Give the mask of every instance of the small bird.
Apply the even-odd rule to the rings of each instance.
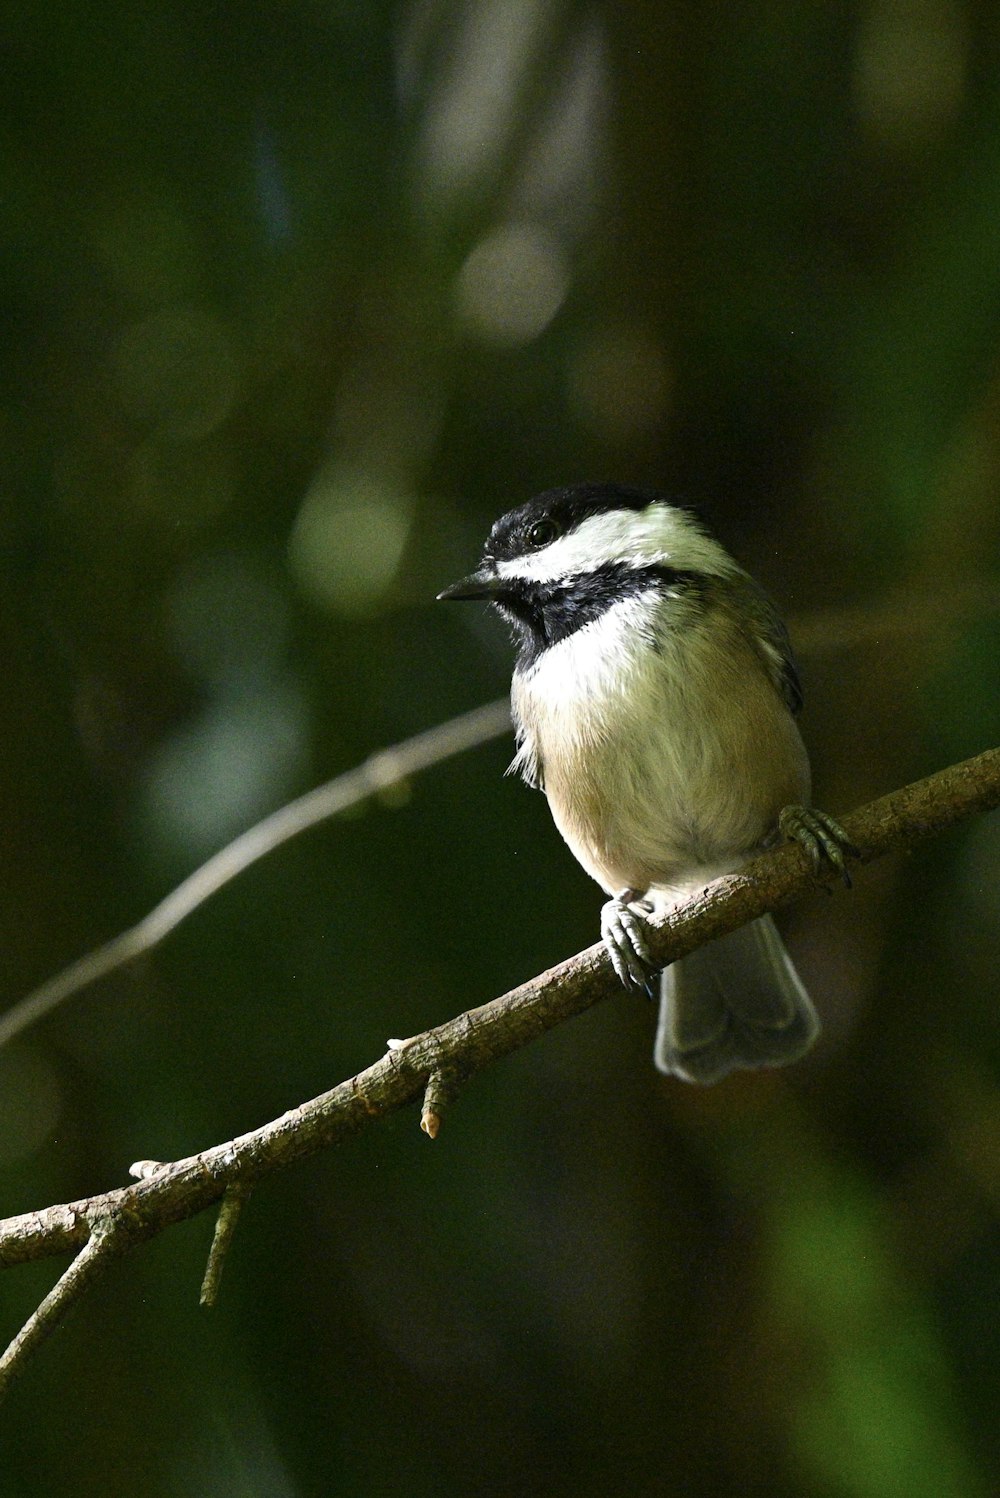
[[[676,907],[714,878],[737,868],[785,835],[804,846],[818,875],[827,862],[850,884],[845,855],[856,851],[835,819],[808,806],[811,772],[796,720],[803,696],[786,629],[763,591],[688,512],[654,491],[611,484],[580,484],[549,490],[501,517],[492,528],[479,569],[437,595],[442,600],[488,599],[512,626],[518,651],[512,682],[512,705],[518,749],[511,768],[545,793],[556,825],[581,865],[611,897],[602,909],[601,932],[616,972],[626,988],[651,992],[658,971],[648,949],[646,916]],[[736,1069],[784,1065],[804,1055],[820,1032],[816,1012],[768,915],[673,962],[659,977],[660,1013],[654,1056],[659,1070],[696,1083],[713,1083]]]

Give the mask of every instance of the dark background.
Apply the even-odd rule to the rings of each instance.
[[[580,5],[544,0],[14,4],[4,11],[0,178],[0,622],[3,656],[0,954],[7,1003],[141,915],[216,847],[287,799],[401,738],[505,692],[511,658],[502,628],[475,608],[436,608],[433,593],[470,567],[492,518],[542,487],[588,477],[651,483],[693,502],[786,611],[801,658],[817,804],[840,812],[1000,739],[998,568],[1000,418],[1000,21],[988,0]],[[265,1185],[247,1208],[214,1313],[196,1307],[211,1221],[182,1224],[115,1270],[28,1368],[2,1414],[0,1492],[15,1495],[635,1494],[973,1498],[1000,1490],[1000,1023],[1000,822],[994,816],[860,875],[855,893],[797,906],[784,926],[826,1022],[815,1056],[785,1073],[736,1078],[705,1092],[656,1076],[651,1064],[653,1009],[621,995],[475,1080],[432,1146],[411,1111]],[[0,1056],[0,1210],[8,1215],[123,1183],[134,1158],[182,1156],[258,1125],[373,1061],[385,1045],[489,998],[596,939],[599,895],[558,840],[542,798],[503,778],[511,743],[496,741],[281,849],[201,909],[144,964],[89,989]],[[52,1262],[3,1275],[2,1330],[11,1336],[54,1278]]]

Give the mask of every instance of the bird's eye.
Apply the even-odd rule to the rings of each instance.
[[[560,527],[555,520],[550,517],[546,517],[533,523],[527,532],[527,541],[533,548],[542,548],[557,539],[561,533]]]

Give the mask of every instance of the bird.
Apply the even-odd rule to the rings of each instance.
[[[517,750],[510,769],[546,795],[554,822],[577,860],[609,896],[601,911],[601,934],[617,975],[627,989],[660,995],[654,1061],[660,1072],[705,1085],[738,1070],[781,1066],[803,1057],[820,1034],[818,1015],[769,914],[709,942],[658,972],[649,948],[648,917],[675,909],[717,876],[736,870],[761,851],[790,836],[806,850],[817,876],[830,867],[850,884],[846,855],[857,853],[837,819],[810,806],[810,766],[797,721],[802,702],[801,682],[785,626],[763,588],[735,561],[689,508],[654,490],[613,483],[578,483],[548,490],[502,515],[491,528],[478,568],[437,595],[440,600],[488,600],[511,627],[517,652],[510,691]]]

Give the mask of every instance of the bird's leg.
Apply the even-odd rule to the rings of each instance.
[[[806,853],[816,878],[822,878],[825,866],[832,866],[848,888],[853,883],[845,856],[859,856],[859,850],[850,840],[839,822],[830,815],[817,809],[794,805],[789,805],[782,810],[779,817],[779,829],[784,836],[798,843]]]
[[[651,912],[652,906],[642,898],[643,892],[626,887],[604,905],[601,912],[601,934],[616,974],[624,986],[631,991],[645,991],[658,968],[649,951],[644,914]]]

